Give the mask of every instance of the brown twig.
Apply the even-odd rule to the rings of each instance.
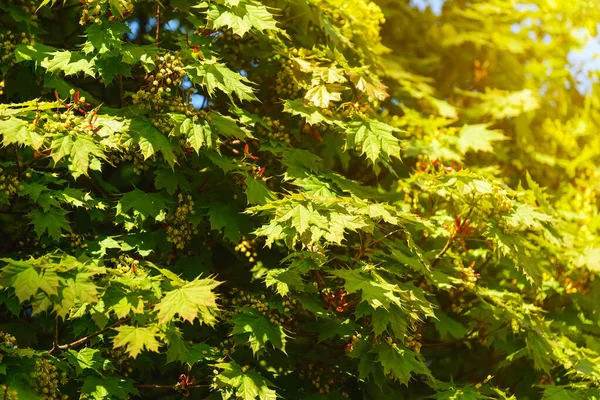
[[[476,338],[473,336],[478,330],[478,326],[474,327],[468,334],[463,337],[458,339],[439,342],[431,343],[424,343],[420,346],[426,348],[440,347],[452,345],[460,343],[474,340]],[[499,327],[489,332],[483,334],[478,337],[488,337],[502,329],[503,329],[509,324],[504,324]]]
[[[59,346],[58,341],[58,315],[55,316],[54,325],[53,342],[53,346],[49,351],[50,354],[56,350]]]
[[[71,343],[64,345],[58,345],[55,347],[61,350],[66,350],[71,348],[76,347],[100,335],[105,332],[110,330],[130,320],[132,317],[127,317],[109,326],[94,333],[77,340]]]
[[[20,180],[21,177],[21,167],[18,154],[18,149],[16,144],[14,144],[14,153],[16,162],[17,170],[17,175]]]
[[[120,100],[120,105],[122,109],[124,106],[124,93],[122,75],[120,74],[117,75],[117,80],[119,88]]]
[[[437,263],[441,260],[444,255],[449,249],[456,235],[452,234],[448,239],[444,247],[434,260],[431,265],[432,268],[436,266]]]
[[[160,5],[157,6],[156,19],[156,38],[155,36],[156,41],[156,45],[158,46],[160,42],[161,38],[161,12]]]

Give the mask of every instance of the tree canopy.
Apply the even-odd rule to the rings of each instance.
[[[595,1],[446,0],[439,14],[402,0],[9,0],[0,3],[0,391],[3,399],[289,399],[536,399],[569,400],[600,399],[600,230],[599,204],[600,178],[600,89],[595,73],[583,77],[568,60],[597,32],[600,10]]]

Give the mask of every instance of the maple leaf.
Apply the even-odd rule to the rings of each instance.
[[[227,137],[234,137],[241,140],[245,140],[247,138],[252,138],[252,136],[248,130],[244,128],[239,126],[235,119],[231,117],[222,115],[222,114],[212,111],[207,114],[208,115],[207,119],[209,120],[211,126],[218,132],[223,135]]]
[[[363,71],[352,71],[348,73],[352,82],[358,90],[366,94],[369,100],[378,100],[383,101],[389,96],[387,92],[387,87],[382,83],[379,80],[375,74],[371,74],[367,70]]]
[[[166,189],[167,193],[174,194],[178,188],[188,191],[191,187],[184,174],[177,172],[170,168],[161,168],[156,171],[154,183],[156,189]]]
[[[159,312],[157,318],[159,323],[164,323],[169,321],[177,315],[187,321],[192,322],[197,318],[202,322],[212,325],[216,319],[213,314],[217,307],[216,302],[216,295],[212,290],[222,283],[209,278],[204,279],[197,279],[188,283],[177,289],[167,292],[161,301],[156,305],[155,310]]]
[[[265,285],[268,287],[275,286],[278,294],[283,297],[287,295],[291,289],[298,290],[302,288],[304,284],[300,271],[295,268],[285,268],[270,269],[265,276]]]
[[[133,386],[133,382],[129,379],[124,379],[118,376],[110,375],[99,376],[95,375],[89,375],[84,378],[81,390],[82,395],[88,398],[97,400],[104,399],[119,399],[126,400],[138,395],[137,389]]]
[[[191,81],[206,88],[209,96],[213,96],[216,90],[223,91],[233,102],[233,93],[241,100],[257,100],[253,90],[248,84],[250,81],[246,78],[238,73],[231,70],[224,64],[220,63],[215,59],[208,59],[184,68],[189,73]]]
[[[96,74],[94,62],[83,54],[78,52],[62,51],[48,52],[48,57],[41,62],[41,66],[49,72],[62,72],[67,76],[83,73],[93,78],[97,75]]]
[[[57,163],[68,155],[69,159],[68,166],[75,178],[81,175],[88,175],[88,169],[95,158],[106,159],[103,150],[90,138],[82,134],[73,134],[67,131],[67,133],[56,135],[53,138],[51,145],[51,155],[55,163]]]
[[[224,237],[225,237],[233,242],[237,242],[241,239],[242,232],[247,232],[249,229],[249,222],[243,217],[242,211],[238,205],[232,203],[228,204],[220,203],[213,203],[210,207],[208,213],[212,230],[221,231],[219,230],[224,229]]]
[[[317,85],[310,88],[306,93],[304,99],[318,107],[323,108],[329,108],[331,102],[341,101],[341,92],[346,89],[344,86],[337,84],[330,84],[322,83]]]
[[[304,118],[308,124],[315,125],[323,122],[329,125],[333,125],[334,124],[343,126],[343,124],[339,121],[322,113],[319,107],[307,105],[302,99],[297,99],[293,100],[286,100],[284,103],[284,112]]]
[[[36,150],[42,146],[44,142],[44,137],[28,126],[27,122],[18,118],[13,117],[5,120],[0,120],[0,133],[3,137],[2,146],[7,146],[14,143],[20,145],[31,147]]]
[[[35,233],[40,237],[46,232],[51,239],[58,241],[61,237],[61,232],[64,231],[71,232],[69,221],[65,217],[69,212],[61,208],[52,207],[46,212],[39,209],[34,209],[26,215],[33,221],[31,223],[34,227]]]
[[[125,325],[114,328],[118,333],[113,339],[113,344],[114,348],[124,347],[130,357],[135,358],[145,349],[148,351],[158,352],[161,344],[157,339],[158,333],[158,329],[156,326],[148,327],[137,327]]]
[[[257,204],[261,205],[276,199],[275,194],[269,190],[265,183],[261,180],[256,179],[253,175],[244,173],[246,186],[245,193],[247,198],[248,204]]]
[[[83,51],[88,54],[94,51],[102,55],[111,51],[120,52],[123,43],[121,39],[125,33],[131,32],[130,31],[129,27],[125,24],[108,20],[101,25],[99,24],[90,24],[86,30],[87,40],[83,47]]]
[[[158,131],[150,121],[145,118],[139,117],[135,117],[129,121],[128,130],[130,132],[133,142],[138,144],[145,160],[147,159],[160,151],[166,161],[167,161],[172,168],[177,161],[173,151],[173,147],[168,138]]]
[[[275,391],[268,387],[273,384],[267,380],[255,371],[251,370],[247,371],[235,363],[220,363],[215,366],[224,370],[216,376],[216,383],[220,386],[233,387],[236,391],[236,395],[243,400],[254,400],[258,397],[259,400],[276,400],[277,396]]]
[[[73,278],[69,278],[64,281],[62,289],[59,294],[59,301],[54,304],[54,310],[56,314],[64,319],[70,311],[78,302],[83,303],[88,303],[92,304],[98,302],[98,287],[90,279],[90,273],[79,273]]]
[[[209,148],[213,147],[212,130],[207,120],[200,119],[195,121],[187,117],[180,126],[180,132],[184,134],[187,138],[187,141],[198,154],[202,146],[205,146]]]
[[[357,148],[359,145],[361,154],[365,154],[370,161],[375,165],[380,160],[389,161],[391,156],[400,159],[400,147],[399,140],[392,134],[398,129],[379,121],[368,119],[362,119],[356,120],[349,124],[346,133],[346,146],[349,148]]]
[[[280,31],[273,16],[264,5],[256,1],[245,1],[237,0],[234,2],[228,2],[232,7],[228,9],[217,5],[212,5],[207,12],[207,17],[211,27],[214,29],[219,29],[225,27],[231,28],[233,33],[242,37],[251,30],[255,30],[259,32],[263,32],[267,30],[276,31]]]
[[[236,316],[232,319],[234,326],[232,332],[234,336],[241,336],[242,339],[236,337],[236,341],[244,342],[248,341],[252,350],[255,355],[261,353],[266,347],[266,343],[271,343],[273,347],[278,349],[285,353],[286,335],[281,326],[271,323],[268,318],[251,309],[243,309],[243,313]]]
[[[421,359],[412,351],[408,349],[402,349],[398,347],[389,345],[386,343],[382,343],[373,346],[371,352],[377,355],[377,361],[382,365],[385,374],[390,374],[402,384],[407,386],[412,374],[421,374],[431,376],[430,372]]]
[[[142,222],[151,217],[156,219],[166,208],[163,196],[159,193],[147,193],[138,189],[132,191],[124,194],[118,202],[116,206],[116,216],[124,215],[124,216],[128,215],[131,210],[133,210],[133,217],[140,220]]]
[[[344,286],[348,293],[353,293],[360,292],[361,296],[361,301],[367,302],[370,306],[374,308],[382,307],[389,310],[392,303],[402,309],[404,307],[398,294],[401,291],[397,285],[389,284],[382,280],[374,280],[370,275],[362,273],[356,270],[336,270],[329,272],[333,275],[345,280]]]
[[[499,130],[493,130],[487,129],[489,125],[487,124],[478,124],[474,125],[464,125],[461,129],[458,138],[458,142],[457,144],[459,149],[463,154],[471,150],[477,152],[492,152],[494,149],[492,145],[495,142],[509,139]]]

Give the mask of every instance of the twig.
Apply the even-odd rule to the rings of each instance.
[[[492,255],[489,255],[484,262],[479,268],[476,272],[479,273],[488,265],[492,258]]]
[[[17,175],[20,180],[21,177],[21,166],[19,161],[18,150],[16,143],[15,145],[14,143],[14,151],[16,163],[17,169]]]
[[[160,31],[161,25],[161,12],[160,5],[157,6],[156,19],[156,24],[157,22],[156,29],[156,38],[155,36],[156,41],[156,45],[158,46],[160,42],[161,38],[161,29]]]
[[[458,339],[439,342],[431,343],[423,343],[420,347],[429,348],[447,346],[469,341],[476,339],[473,335],[478,331],[477,326],[473,329],[463,337]],[[489,332],[483,334],[478,337],[488,337],[502,329],[503,329],[509,324],[504,324],[499,327]]]
[[[122,75],[118,73],[117,78],[119,88],[120,100],[120,105],[122,109],[124,106],[124,93]]]
[[[174,389],[174,386],[176,385],[167,385],[149,384],[141,384],[137,385],[135,385],[133,386],[137,388],[156,389]]]
[[[432,268],[436,266],[436,265],[441,259],[444,255],[449,249],[453,240],[456,237],[453,233],[448,239],[444,247],[440,253],[438,254],[434,260],[431,265]]]
[[[58,315],[55,316],[54,325],[53,344],[53,346],[49,351],[50,354],[56,350],[59,347],[58,342]]]
[[[130,320],[132,317],[127,317],[107,327],[87,336],[65,345],[58,345],[55,347],[61,350],[66,350],[71,348],[76,347],[100,335],[105,332],[110,330]]]

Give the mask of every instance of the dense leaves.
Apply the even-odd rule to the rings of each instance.
[[[438,14],[403,0],[148,0],[11,0],[0,3],[0,394],[3,399],[315,399],[600,399],[600,308],[599,163],[600,91],[595,73],[583,80],[569,59],[596,31],[600,10],[590,1],[446,1]]]

